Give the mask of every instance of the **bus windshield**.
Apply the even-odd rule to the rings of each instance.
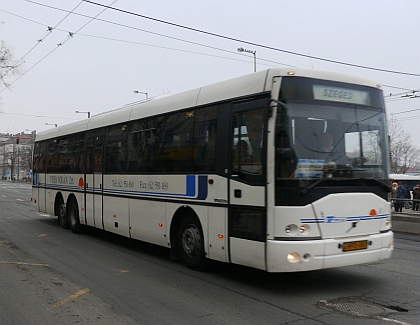
[[[318,100],[314,90],[312,98],[282,99],[287,104],[279,108],[276,126],[276,178],[279,186],[305,188],[314,184],[322,186],[323,180],[331,186],[331,181],[363,179],[376,179],[385,183],[388,176],[387,142],[385,124],[385,113],[383,107],[377,107],[367,106],[373,102],[362,97],[367,95],[356,89],[359,98],[355,99],[355,95],[343,94],[354,99],[341,101],[335,100]],[[340,185],[354,185],[358,183],[341,182]]]

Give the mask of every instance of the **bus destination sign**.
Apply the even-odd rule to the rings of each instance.
[[[314,99],[319,100],[323,100],[340,102],[347,103],[365,105],[370,106],[371,104],[370,93],[367,91],[352,89],[333,87],[323,85],[319,85],[313,84],[313,93]]]

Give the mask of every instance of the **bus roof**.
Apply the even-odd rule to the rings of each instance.
[[[419,175],[415,175],[397,174],[389,174],[389,179],[396,180],[396,181],[401,180],[415,180],[420,181],[420,173]]]
[[[293,76],[297,76],[322,79],[363,85],[376,88],[381,88],[376,82],[354,76],[339,73],[310,69],[288,68],[272,68],[232,79],[220,82],[199,88],[172,95],[164,96],[160,96],[154,99],[150,99],[126,105],[124,107],[95,115],[88,119],[76,122],[38,133],[36,137],[37,142],[47,139],[90,130],[106,126],[130,121],[153,115],[163,114],[168,112],[225,100],[231,98],[238,98],[252,94],[262,93],[271,91],[272,87],[272,81],[274,77],[288,76],[293,70]]]

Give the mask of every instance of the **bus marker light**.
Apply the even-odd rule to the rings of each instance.
[[[159,227],[163,227],[163,224],[161,223],[158,224]]]
[[[113,216],[115,219],[117,215],[115,214],[113,214]]]
[[[294,71],[293,71],[289,71],[287,74],[291,76],[296,74],[295,73]]]
[[[303,234],[308,232],[309,230],[309,226],[305,224],[302,224],[299,229],[300,233],[301,233]]]
[[[213,179],[209,179],[208,182],[209,184],[213,184],[214,182],[214,180]]]
[[[287,260],[292,263],[296,263],[300,261],[300,255],[298,253],[292,252],[294,253],[289,253],[287,256]]]
[[[224,235],[222,234],[218,234],[218,238],[223,239],[224,237]]]
[[[373,217],[377,216],[377,211],[375,209],[371,209],[369,213],[370,216]]]
[[[285,227],[285,232],[290,235],[294,235],[298,234],[298,229],[299,229],[297,225],[293,224],[290,224]]]

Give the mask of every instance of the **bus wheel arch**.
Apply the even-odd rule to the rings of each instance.
[[[188,207],[183,207],[178,209],[173,218],[170,231],[171,245],[172,249],[182,260],[185,265],[190,268],[196,270],[201,270],[205,269],[207,262],[204,243],[204,235],[201,223],[197,215],[194,210]]]
[[[54,206],[54,212],[57,217],[58,217],[58,221],[61,227],[65,229],[69,229],[69,221],[67,215],[66,205],[64,201],[64,199],[60,191],[56,196]]]
[[[67,217],[69,225],[69,229],[70,228],[72,232],[77,234],[81,232],[81,226],[80,221],[79,210],[77,200],[75,196],[74,195],[70,195],[67,202],[67,210],[66,208],[67,213]]]

